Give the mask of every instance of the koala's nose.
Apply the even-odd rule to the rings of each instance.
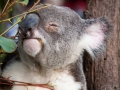
[[[34,33],[34,29],[38,26],[39,20],[39,16],[37,14],[31,13],[33,14],[29,14],[24,18],[26,19],[22,19],[24,20],[19,24],[20,34],[20,36],[23,38],[31,38],[32,37]]]

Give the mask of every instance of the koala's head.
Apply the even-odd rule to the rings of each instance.
[[[110,25],[106,18],[92,19],[85,20],[80,18],[79,15],[72,10],[66,7],[62,7],[56,6],[53,5],[42,9],[32,13],[29,13],[25,18],[19,25],[19,34],[20,34],[18,46],[21,58],[26,64],[33,63],[37,62],[42,67],[52,68],[63,67],[72,63],[73,63],[80,58],[82,58],[82,54],[84,50],[88,51],[92,57],[93,56],[94,56],[93,50],[99,50],[100,47],[104,45],[104,41],[106,40],[107,36],[110,31]],[[40,6],[35,7],[39,9]]]

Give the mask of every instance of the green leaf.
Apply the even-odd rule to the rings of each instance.
[[[29,0],[24,0],[23,3],[25,5],[27,5],[29,2]]]
[[[0,45],[3,49],[5,51],[9,53],[14,52],[15,51],[17,46],[15,42],[11,39],[10,39],[0,36]]]

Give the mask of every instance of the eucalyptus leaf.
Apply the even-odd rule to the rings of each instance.
[[[5,52],[11,53],[15,51],[17,46],[15,42],[11,39],[10,39],[0,36],[0,45]]]
[[[25,0],[23,1],[24,5],[27,5],[29,2],[29,0]]]

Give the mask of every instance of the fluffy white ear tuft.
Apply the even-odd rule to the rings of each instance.
[[[101,19],[91,20],[86,20],[85,24],[84,25],[83,34],[80,39],[80,43],[79,44],[80,48],[83,48],[84,49],[92,55],[93,55],[95,50],[100,51],[98,50],[103,50],[103,46],[105,45],[105,40],[106,42],[107,37],[111,30],[109,30],[111,26],[110,25],[109,21],[105,18],[99,18]]]
[[[81,39],[83,43],[85,43],[86,48],[87,47],[91,47],[89,48],[95,49],[99,48],[100,45],[104,43],[103,42],[106,36],[105,36],[104,32],[103,32],[100,24],[98,23],[96,23],[86,28],[86,33]]]

